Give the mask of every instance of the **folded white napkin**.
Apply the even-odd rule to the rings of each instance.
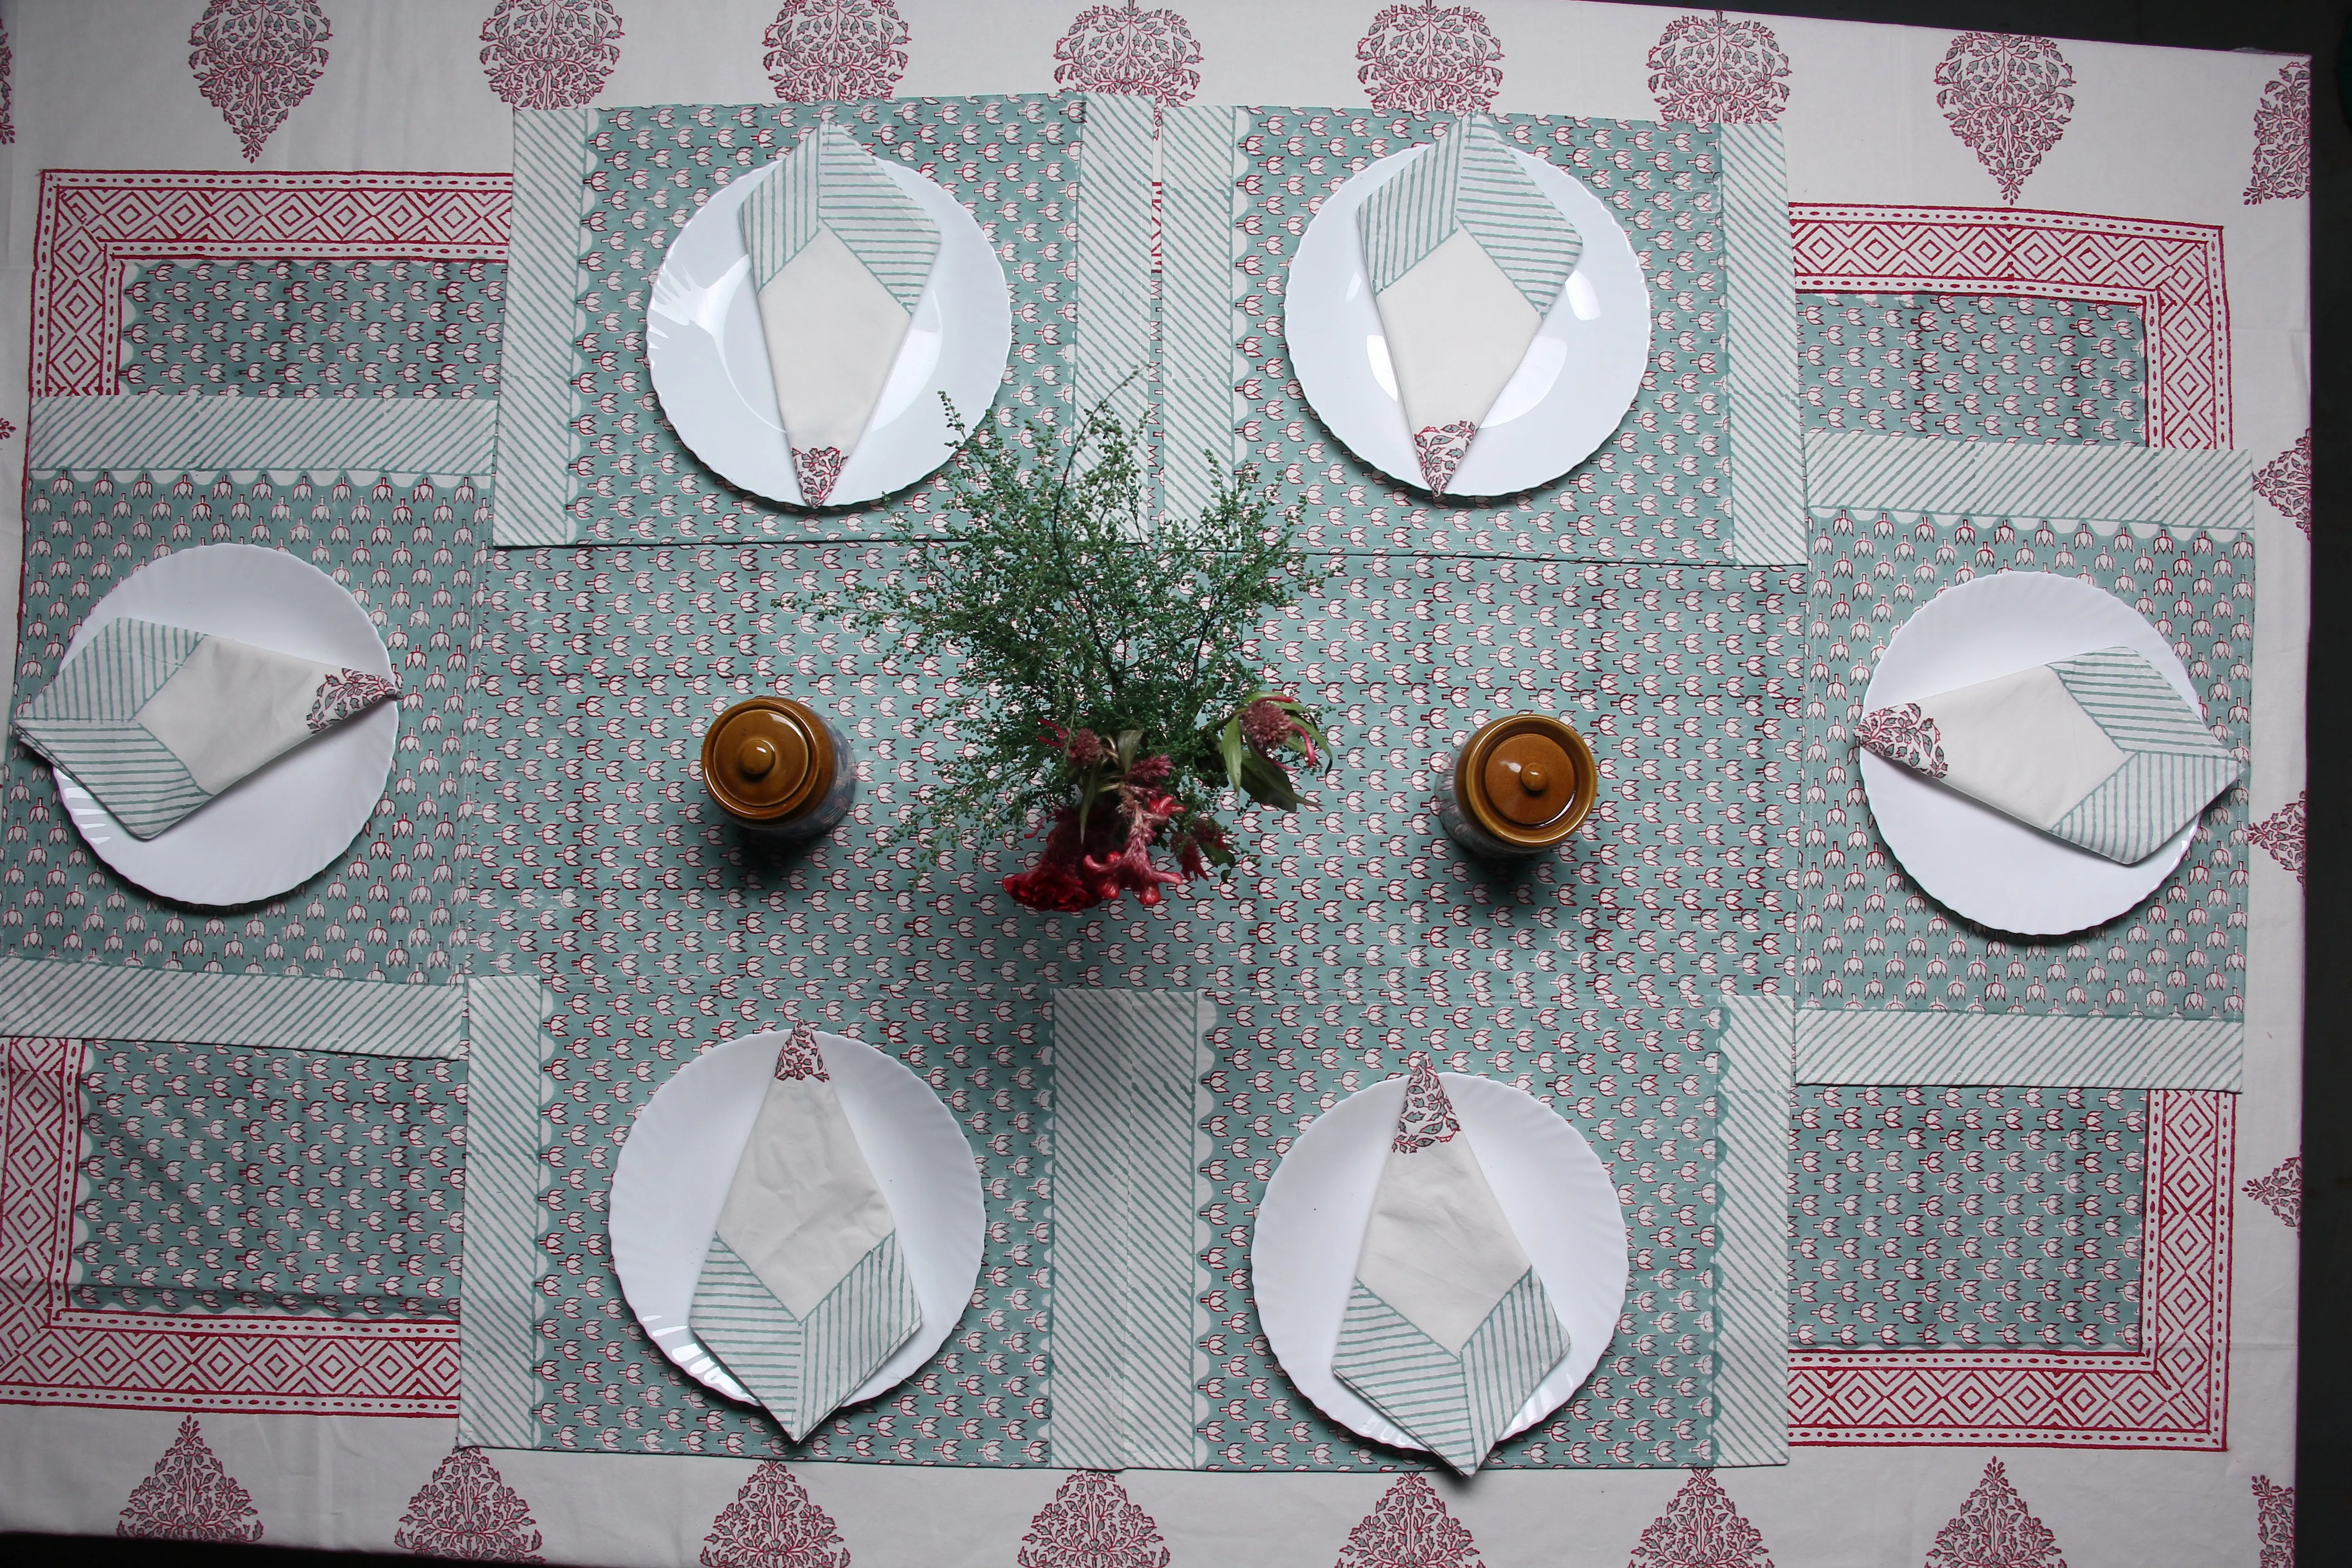
[[[1426,1053],[1412,1057],[1405,1101],[1380,1182],[1332,1364],[1334,1374],[1456,1471],[1475,1471],[1515,1415],[1569,1352],[1569,1339],[1542,1282],[1501,1211]]]
[[[1492,121],[1481,116],[1464,120],[1368,198],[1359,211],[1360,237],[1400,396],[1428,488],[1442,495],[1504,387],[1509,383],[1580,257],[1581,237],[1522,164]]]
[[[1855,735],[1864,748],[2069,842],[2127,865],[2152,854],[2241,774],[2239,761],[2214,739],[2197,710],[2148,660],[2127,647],[2112,647],[1863,715]]]
[[[742,203],[740,221],[778,402],[803,501],[821,506],[872,417],[940,245],[938,226],[847,132],[829,121],[808,135]]]
[[[126,617],[103,626],[17,716],[15,728],[37,752],[80,782],[136,838],[150,839],[294,746],[398,693],[391,679],[363,671],[319,662],[182,628]]]
[[[893,1354],[922,1323],[920,1306],[898,1246],[893,1217],[836,1098],[816,1035],[803,1024],[783,1042],[753,1131],[740,1157],[689,1308],[689,1323],[697,1335],[797,1442],[805,1436]]]

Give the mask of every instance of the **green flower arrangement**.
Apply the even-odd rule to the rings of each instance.
[[[1295,547],[1292,518],[1272,520],[1251,468],[1221,473],[1208,507],[1190,519],[1151,516],[1135,434],[1100,405],[1073,431],[1029,419],[1008,419],[970,433],[950,415],[961,441],[949,471],[948,509],[894,517],[895,540],[908,551],[903,570],[830,592],[780,599],[779,604],[953,656],[976,696],[966,710],[970,737],[892,837],[1043,836],[1031,865],[1002,881],[1015,900],[1040,910],[1080,910],[1129,893],[1156,905],[1164,887],[1234,866],[1237,853],[1218,813],[1236,796],[1286,813],[1303,804],[1294,769],[1329,766],[1330,748],[1313,711],[1244,660],[1240,650],[1255,623],[1321,584]]]

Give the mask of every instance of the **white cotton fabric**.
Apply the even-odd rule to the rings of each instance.
[[[1482,425],[1522,362],[1544,320],[1467,229],[1456,231],[1375,300],[1409,429],[1415,432],[1459,424]]]
[[[2053,668],[2040,666],[1926,699],[1917,705],[1941,733],[1948,764],[1945,784],[2045,831],[2126,762],[2126,756],[2067,689]]]
[[[341,668],[218,637],[206,637],[138,711],[135,720],[167,748],[207,795],[215,795],[311,737],[308,715],[322,684]]]
[[[834,233],[822,229],[756,293],[780,415],[794,449],[853,451],[871,421],[911,321],[911,314]]]
[[[716,1232],[795,1317],[803,1318],[896,1226],[892,1215],[828,1079],[772,1079],[721,1212]]]
[[[1507,1293],[1532,1267],[1478,1165],[1466,1131],[1412,1153],[1389,1152],[1356,1271],[1361,1283],[1452,1353],[1457,1353]]]

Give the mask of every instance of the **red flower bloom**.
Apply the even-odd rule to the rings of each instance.
[[[1284,705],[1286,700],[1267,695],[1253,701],[1244,710],[1241,718],[1243,735],[1255,750],[1271,760],[1281,747],[1293,742],[1310,765],[1319,765],[1321,760],[1315,747],[1312,730],[1303,723],[1293,710]]]
[[[1001,885],[1015,900],[1030,908],[1056,912],[1076,912],[1133,892],[1147,908],[1161,901],[1160,889],[1197,872],[1166,872],[1152,866],[1149,851],[1163,828],[1182,809],[1173,796],[1121,782],[1087,813],[1082,828],[1076,805],[1065,805],[1056,814],[1037,857],[1028,868],[1003,879]],[[1161,764],[1160,776],[1166,775],[1166,758],[1146,759]]]

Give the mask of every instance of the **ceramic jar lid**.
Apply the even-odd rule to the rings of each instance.
[[[806,811],[824,800],[831,788],[836,761],[832,739],[819,716],[802,704],[786,698],[758,695],[726,709],[706,732],[701,752],[704,780],[715,800],[731,815],[748,821],[776,822]]]
[[[1547,847],[1561,843],[1577,830],[1597,796],[1597,772],[1590,749],[1579,732],[1559,720],[1538,714],[1517,714],[1496,720],[1476,731],[1456,763],[1455,798],[1478,826],[1510,847],[1531,848]]]

